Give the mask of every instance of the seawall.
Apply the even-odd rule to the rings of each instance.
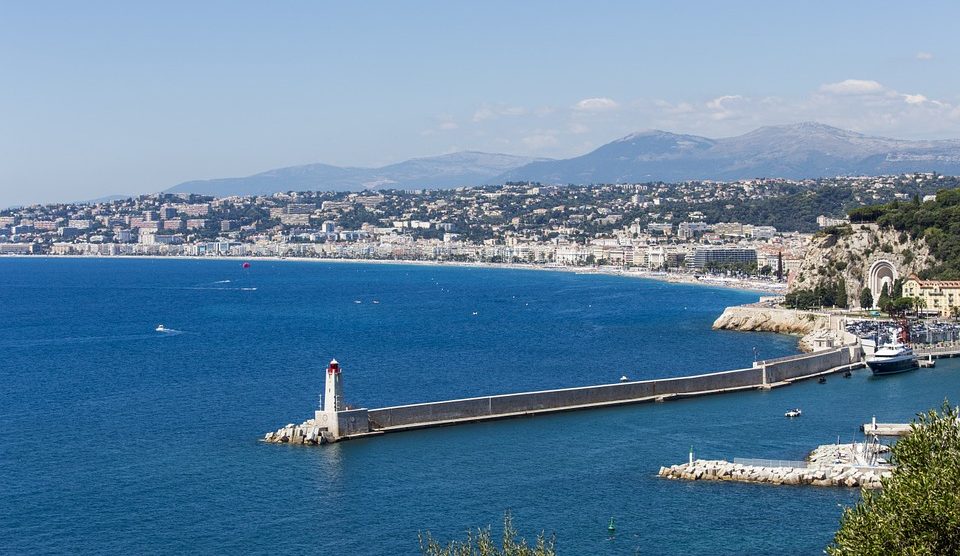
[[[371,430],[387,432],[403,429],[416,428],[525,415],[662,400],[677,397],[692,396],[785,385],[792,381],[841,370],[852,364],[859,364],[861,354],[857,348],[845,347],[838,349],[759,362],[751,368],[689,376],[593,386],[481,397],[406,405],[368,410]]]
[[[680,397],[696,396],[786,385],[794,381],[862,366],[860,349],[854,345],[835,349],[757,362],[750,368],[697,375],[602,385],[499,395],[421,403],[373,409],[353,409],[328,413],[317,410],[315,417],[298,426],[292,424],[265,435],[264,441],[278,443],[316,444],[399,431],[548,413],[665,400]]]

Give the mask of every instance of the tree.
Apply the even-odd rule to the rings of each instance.
[[[891,299],[889,292],[888,284],[884,283],[881,290],[879,298],[877,304],[879,308],[885,312],[890,312]]]
[[[844,309],[848,308],[848,298],[846,288],[846,283],[844,278],[840,278],[836,285],[836,292],[834,298],[834,302],[835,306]]]
[[[425,556],[555,556],[555,542],[554,538],[547,539],[542,532],[538,537],[534,547],[530,547],[524,539],[517,539],[517,533],[512,524],[511,514],[507,512],[504,517],[504,527],[501,545],[499,549],[493,540],[490,527],[473,532],[468,530],[466,541],[451,541],[448,545],[443,545],[431,537],[430,533],[418,535],[421,553]]]
[[[941,554],[960,554],[960,425],[958,412],[945,401],[939,413],[934,410],[918,416],[918,420],[911,427],[911,433],[899,440],[893,447],[893,458],[897,466],[889,478],[883,479],[881,490],[874,492],[864,491],[861,500],[855,507],[845,510],[833,542],[826,550],[830,555]]]
[[[860,307],[863,309],[868,309],[873,307],[873,295],[869,287],[864,287],[861,292],[860,297]]]
[[[778,251],[777,264],[776,274],[778,281],[782,281],[784,273],[783,268],[783,264],[782,251]]]

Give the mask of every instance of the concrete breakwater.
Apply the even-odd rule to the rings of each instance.
[[[722,460],[695,460],[692,464],[687,463],[661,468],[658,476],[671,479],[726,481],[760,483],[779,485],[803,485],[845,487],[861,487],[871,489],[881,488],[881,479],[892,475],[892,468],[861,468],[850,466],[780,467],[738,464]]]
[[[678,397],[696,396],[786,385],[793,381],[860,366],[861,353],[858,348],[850,346],[816,353],[757,362],[751,368],[688,376],[612,384],[441,401],[373,409],[347,409],[337,404],[315,412],[314,418],[297,425],[289,425],[264,436],[264,441],[271,442],[310,444],[406,430],[539,414],[654,401],[663,401]],[[328,374],[328,380],[339,380],[339,372]]]
[[[266,442],[277,443],[283,443],[313,445],[323,444],[334,440],[326,428],[321,428],[314,419],[310,419],[298,425],[289,424],[273,432],[266,433],[263,440]]]
[[[890,476],[894,468],[879,456],[889,451],[889,447],[879,444],[857,444],[822,445],[813,451],[804,462],[790,462],[759,460],[736,460],[732,463],[725,460],[695,460],[691,462],[660,468],[658,476],[669,479],[729,481],[775,484],[847,487],[880,488],[882,479]]]

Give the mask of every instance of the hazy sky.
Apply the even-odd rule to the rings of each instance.
[[[960,42],[956,38],[960,2],[537,2],[360,2],[95,2],[38,2],[4,2],[0,11],[0,206],[159,191],[185,180],[245,175],[276,167],[316,162],[344,165],[376,165],[463,149],[559,157],[575,156],[632,131],[654,128],[718,137],[739,134],[762,125],[814,120],[867,133],[906,138],[960,138]]]

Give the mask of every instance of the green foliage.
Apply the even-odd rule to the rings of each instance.
[[[840,278],[836,285],[836,288],[834,298],[834,303],[836,307],[843,308],[848,308],[848,297],[846,289],[846,283],[844,279]]]
[[[813,289],[799,289],[786,294],[784,305],[789,308],[800,309],[808,309],[829,306],[846,308],[848,304],[845,281],[842,279],[837,282],[828,282],[820,285]]]
[[[882,310],[889,313],[890,309],[891,300],[889,292],[888,284],[884,283],[881,290],[877,303],[878,307]]]
[[[911,237],[924,239],[937,262],[931,267],[921,272],[921,278],[953,280],[960,279],[960,189],[951,189],[938,191],[935,201],[923,203],[894,203],[854,209],[849,212],[852,222],[872,221],[883,227],[891,228],[901,232],[901,243],[905,233]],[[913,261],[914,255],[904,252],[905,260]],[[882,250],[889,252],[886,244]]]
[[[883,488],[875,492],[864,491],[861,500],[855,507],[845,510],[833,542],[826,552],[832,555],[883,555],[892,554],[923,555],[960,554],[960,428],[958,412],[945,401],[939,413],[933,410],[926,414],[921,414],[912,427],[912,433],[899,440],[893,447],[893,457],[897,466],[891,477],[883,480]]]
[[[873,307],[873,295],[869,287],[865,287],[861,290],[860,299],[860,307],[865,309]]]
[[[872,206],[868,206],[858,207],[848,211],[848,215],[851,221],[855,223],[874,222],[881,216],[883,215],[887,205],[874,205]]]
[[[418,535],[421,553],[425,556],[555,556],[555,541],[552,537],[548,540],[542,532],[537,538],[536,544],[531,548],[523,538],[518,540],[518,534],[512,524],[511,514],[507,512],[504,517],[504,528],[500,546],[497,546],[493,539],[490,527],[467,532],[467,539],[463,541],[452,541],[448,544],[444,545],[432,538],[429,532]]]

